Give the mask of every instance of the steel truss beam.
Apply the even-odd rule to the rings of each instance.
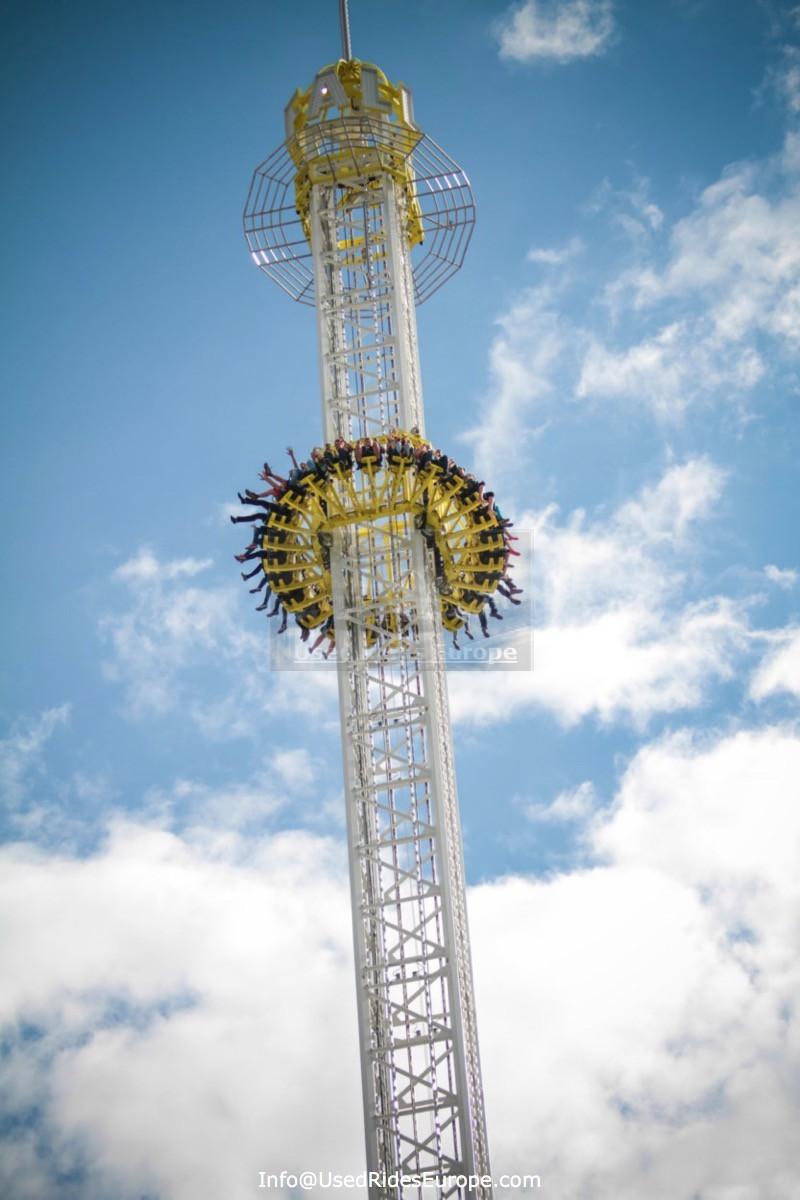
[[[386,1173],[481,1176],[489,1173],[466,914],[463,863],[435,578],[432,561],[408,511],[337,526],[331,553],[347,813],[368,1170]],[[322,407],[326,440],[384,434],[396,427],[424,431],[411,271],[404,237],[403,195],[389,177],[347,191],[316,183],[311,200],[311,237],[322,376]],[[491,1190],[450,1185],[438,1188],[440,1199],[483,1200]],[[423,1195],[421,1189],[372,1188],[369,1200]]]

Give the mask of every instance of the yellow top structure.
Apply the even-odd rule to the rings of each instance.
[[[305,235],[310,242],[310,197],[314,184],[337,184],[345,190],[340,202],[345,206],[366,190],[380,188],[380,176],[388,175],[397,183],[406,199],[406,237],[410,248],[423,241],[422,215],[415,191],[410,155],[424,136],[414,123],[411,94],[403,84],[393,85],[376,65],[355,59],[341,59],[320,69],[309,89],[296,91],[285,108],[286,145],[296,167],[295,200]]]

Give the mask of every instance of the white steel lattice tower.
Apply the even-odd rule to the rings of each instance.
[[[340,698],[368,1171],[454,1177],[435,1191],[441,1197],[489,1197],[492,1188],[455,1179],[489,1173],[465,900],[464,872],[436,583],[432,559],[409,506],[375,490],[375,482],[356,472],[339,499],[342,513],[330,551]],[[296,299],[316,305],[325,441],[384,435],[395,429],[425,433],[414,308],[461,265],[475,219],[472,195],[465,173],[414,125],[409,92],[391,84],[376,67],[351,58],[347,44],[344,58],[319,72],[309,90],[296,92],[286,109],[286,142],[255,171],[245,210],[245,231],[254,261]],[[422,1188],[377,1183],[369,1187],[370,1198],[423,1196]]]

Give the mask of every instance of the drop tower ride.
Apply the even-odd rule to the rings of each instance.
[[[442,585],[409,490],[378,483],[372,471],[341,486],[325,544],[335,625],[356,969],[358,1017],[368,1170],[378,1176],[433,1174],[451,1179],[436,1195],[481,1200],[492,1189],[456,1181],[458,1176],[487,1176],[489,1168],[465,899],[464,871],[440,619]],[[425,438],[415,309],[461,266],[474,223],[474,203],[467,176],[415,123],[410,91],[389,81],[377,67],[352,57],[346,1],[340,0],[343,54],[287,103],[284,143],[255,170],[243,217],[246,237],[254,262],[294,299],[316,307],[324,441],[385,438],[397,430]],[[424,1195],[420,1188],[379,1183],[369,1187],[370,1200]]]

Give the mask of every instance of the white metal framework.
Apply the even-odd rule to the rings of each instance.
[[[361,513],[367,504],[353,505],[353,522],[335,532],[331,558],[344,763],[368,1170],[375,1173],[452,1177],[435,1195],[482,1200],[492,1189],[456,1182],[459,1176],[486,1176],[489,1172],[466,913],[462,849],[434,566],[410,513],[387,510],[366,521]],[[297,253],[272,263],[283,285],[309,252],[313,278],[292,290],[298,298],[316,298],[325,440],[357,438],[424,426],[408,231],[418,172],[375,171],[373,158],[367,172],[349,171],[346,188],[333,176],[310,187],[310,249],[298,241]],[[430,181],[441,211],[449,210],[447,237],[462,258],[474,212],[467,179],[453,163],[449,177]],[[264,164],[255,174],[244,222],[252,250],[254,229],[281,229],[281,217],[263,207]],[[432,1196],[431,1187],[371,1186],[370,1199]],[[315,146],[324,140],[335,162],[346,118],[317,127]],[[358,118],[361,136],[394,136],[388,117]],[[355,471],[355,489],[372,487],[367,473]],[[459,264],[434,254],[434,265],[452,270]],[[298,239],[306,240],[296,214]]]

